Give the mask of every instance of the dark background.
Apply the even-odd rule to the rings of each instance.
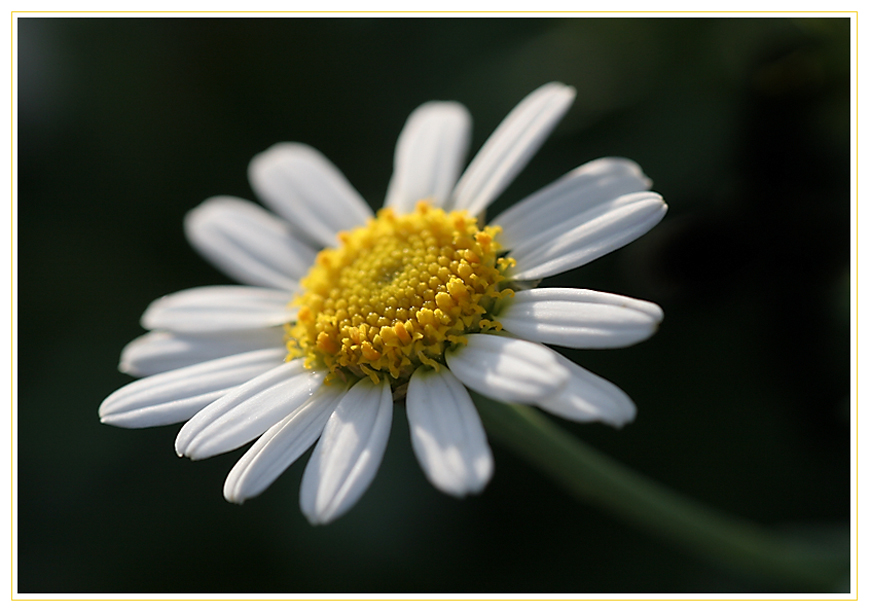
[[[394,142],[409,112],[427,99],[461,100],[475,117],[473,152],[519,99],[543,82],[558,80],[577,87],[577,101],[550,140],[493,208],[496,212],[589,159],[616,154],[638,160],[671,207],[665,221],[635,244],[546,284],[588,287],[657,301],[667,316],[652,340],[625,350],[570,352],[572,358],[622,387],[638,404],[638,420],[622,429],[560,422],[580,439],[644,474],[712,506],[778,530],[847,535],[849,515],[850,179],[850,31],[848,19],[188,19],[28,18],[17,21],[18,37],[18,589],[22,592],[646,592],[777,591],[783,586],[711,565],[572,498],[506,450],[495,445],[496,474],[483,495],[459,502],[428,485],[411,452],[406,417],[398,411],[384,462],[370,490],[349,514],[328,527],[310,527],[297,508],[304,457],[260,497],[239,507],[222,500],[222,482],[242,450],[199,463],[178,459],[172,450],[177,427],[129,431],[99,424],[96,410],[103,398],[131,379],[115,370],[122,346],[141,333],[137,319],[152,299],[186,287],[228,282],[185,244],[182,215],[210,195],[229,194],[253,199],[245,169],[252,156],[280,140],[305,141],[324,152],[373,206],[380,207],[391,171]]]

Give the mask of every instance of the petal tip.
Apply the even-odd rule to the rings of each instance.
[[[119,372],[133,376],[141,376],[133,360],[126,358],[123,355],[122,358],[119,362],[117,367]]]
[[[560,82],[552,82],[552,85],[556,86],[563,95],[568,98],[572,101],[576,98],[577,91],[575,87],[570,85],[565,84]]]
[[[188,441],[183,436],[185,432],[185,427],[182,427],[177,436],[174,447],[177,457],[184,457],[186,453],[188,445],[187,446]]]
[[[234,487],[235,484],[230,484],[229,481],[224,486],[223,495],[226,501],[234,504],[241,505],[247,500],[247,497],[243,496],[236,486]]]

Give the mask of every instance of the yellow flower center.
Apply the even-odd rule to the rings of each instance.
[[[496,256],[500,246],[494,239],[500,229],[489,227],[479,230],[476,219],[461,211],[447,213],[420,201],[413,213],[399,216],[386,207],[364,227],[339,234],[340,247],[321,250],[307,277],[300,282],[305,293],[292,302],[299,309],[296,323],[286,325],[288,358],[306,357],[307,367],[324,366],[341,379],[369,377],[375,382],[388,376],[395,390],[406,384],[414,370],[422,365],[440,368],[446,348],[466,342],[464,334],[500,329],[501,325],[488,318],[497,299],[511,291],[500,289],[504,271],[513,262]]]

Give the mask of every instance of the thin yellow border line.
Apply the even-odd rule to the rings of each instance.
[[[858,11],[833,10],[829,11],[818,10],[802,11],[772,10],[751,10],[747,11],[727,10],[710,10],[688,11],[666,10],[644,11],[616,10],[552,10],[530,11],[516,10],[510,11],[488,10],[363,10],[356,11],[340,10],[286,10],[259,10],[241,11],[237,10],[219,11],[197,10],[126,10],[106,11],[88,10],[78,11],[35,10],[31,11],[11,11],[12,15],[18,14],[53,14],[61,17],[82,14],[102,14],[107,15],[130,14],[216,14],[220,15],[251,14],[343,14],[347,15],[372,14],[424,14],[503,14],[507,15],[520,14],[570,14],[574,15],[585,14],[629,14],[636,15],[640,18],[654,14],[678,14],[688,16],[703,14],[786,14],[798,16],[822,14],[827,15],[849,14],[857,16]]]
[[[27,602],[350,602],[849,602],[858,600],[858,452],[858,411],[855,412],[855,568],[849,580],[855,579],[854,598],[586,598],[348,598],[202,598],[16,598],[15,591],[14,546],[14,524],[12,520],[14,509],[14,333],[15,328],[14,305],[14,175],[14,87],[15,45],[14,36],[16,15],[43,14],[69,15],[82,14],[244,14],[441,14],[632,14],[640,16],[652,14],[680,14],[684,15],[707,14],[797,14],[792,11],[657,11],[569,11],[244,11],[56,11],[41,10],[37,11],[10,11],[10,435],[10,601]],[[797,11],[801,15],[852,15],[855,21],[855,137],[855,295],[856,314],[854,336],[856,342],[855,357],[855,406],[858,406],[858,317],[858,202],[858,11]]]
[[[192,602],[847,602],[856,601],[857,598],[844,599],[830,598],[673,598],[393,598],[386,597],[382,598],[201,598],[66,598],[18,598],[13,601],[30,602]]]
[[[10,24],[10,397],[10,587],[12,600],[14,600],[15,578],[14,562],[15,556],[14,539],[15,535],[13,515],[14,511],[14,459],[15,455],[14,444],[15,437],[14,420],[15,413],[14,396],[15,370],[14,359],[14,336],[15,328],[14,305],[14,254],[15,250],[14,239],[14,172],[15,164],[14,160],[15,140],[14,102],[15,98],[14,90],[15,44],[14,36],[15,26],[14,12]]]
[[[854,17],[855,21],[855,90],[854,94],[855,106],[855,123],[854,127],[855,141],[855,159],[854,163],[855,177],[855,300],[855,328],[854,332],[855,344],[855,367],[854,371],[855,379],[855,505],[855,553],[854,586],[855,600],[858,599],[859,580],[858,567],[859,548],[858,543],[858,521],[859,515],[858,504],[859,496],[858,492],[859,486],[859,465],[858,456],[859,452],[858,403],[858,386],[859,382],[858,371],[858,355],[859,351],[858,334],[858,300],[859,294],[858,290],[859,280],[858,268],[859,264],[859,250],[860,246],[858,232],[859,201],[858,194],[859,173],[858,154],[859,144],[858,115],[859,105],[858,100],[859,84],[859,73],[858,68],[859,54],[858,15],[856,10]]]

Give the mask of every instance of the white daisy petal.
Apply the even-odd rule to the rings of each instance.
[[[393,402],[389,382],[373,384],[368,378],[357,383],[341,400],[327,423],[304,472],[301,486],[300,499],[301,510],[312,524],[327,524],[350,509],[362,495],[372,481],[379,466],[388,440],[392,417]]]
[[[516,266],[510,269],[508,274],[512,280],[532,280],[547,277],[578,267],[629,243],[646,233],[664,217],[667,207],[660,195],[652,192],[640,192],[625,195],[585,211],[514,247],[509,255],[516,260]]]
[[[493,460],[483,427],[472,400],[464,387],[448,369],[443,369],[439,372],[418,369],[410,379],[406,403],[412,443],[416,457],[431,483],[444,492],[459,497],[482,491],[491,477],[493,469]]]
[[[261,493],[309,448],[313,445],[320,435],[329,417],[347,390],[345,386],[335,384],[322,386],[310,399],[264,433],[239,460],[228,475],[224,487],[224,496],[228,501],[240,503]]]
[[[539,148],[572,103],[576,94],[575,89],[559,83],[549,83],[537,89],[521,101],[507,116],[484,144],[459,180],[453,193],[453,209],[466,210],[475,217],[497,198]]]
[[[181,333],[222,332],[263,328],[281,325],[296,319],[296,309],[287,306],[294,294],[285,290],[240,286],[206,286],[179,291],[152,302],[143,314],[141,324],[145,329],[158,329]]]
[[[399,137],[395,153],[394,170],[387,193],[385,204],[401,214],[412,212],[416,203],[421,200],[429,200],[435,206],[443,206],[455,184],[465,158],[470,140],[471,118],[466,108],[456,102],[429,102],[417,108],[409,117]]]
[[[482,394],[501,401],[532,404],[559,391],[567,382],[570,373],[558,362],[556,353],[541,345],[524,340],[488,334],[471,334],[466,336],[468,345],[446,352],[445,357],[451,371],[463,384]]]
[[[539,288],[519,292],[505,301],[505,305],[498,315],[498,320],[508,332],[526,340],[574,348],[612,348],[629,346],[646,339],[654,333],[664,316],[661,308],[652,303],[618,295],[582,289],[568,288]]]
[[[636,408],[629,396],[614,384],[584,369],[562,356],[558,356],[560,362],[570,373],[570,378],[566,386],[557,394],[537,403],[539,407],[563,418],[579,422],[600,421],[618,427],[630,422],[635,418]]]
[[[144,377],[223,357],[261,349],[284,347],[284,330],[280,327],[216,333],[205,335],[184,335],[161,331],[152,331],[133,340],[122,350],[119,371],[138,377]]]
[[[207,406],[183,426],[176,439],[176,451],[179,456],[185,455],[193,459],[202,459],[234,449],[257,437],[309,399],[320,388],[325,372],[305,369],[302,360],[295,360],[280,365],[252,379],[237,389]]]
[[[609,201],[626,194],[648,190],[651,183],[635,162],[622,158],[602,158],[584,164],[549,185],[512,206],[494,219],[491,224],[502,229],[498,239],[503,249],[510,249],[558,225],[564,225],[566,220],[596,205]]]
[[[189,212],[185,218],[185,229],[188,239],[197,250],[216,267],[235,280],[252,285],[298,290],[298,280],[306,274],[314,260],[316,253],[293,236],[286,224],[260,207],[241,199],[224,196],[211,198]]]
[[[337,232],[364,225],[372,215],[371,209],[336,167],[316,149],[300,143],[279,143],[254,157],[249,166],[249,179],[255,192],[262,201],[322,245],[337,246]]]
[[[280,348],[260,350],[226,357],[162,373],[133,382],[119,389],[104,400],[99,409],[101,422],[121,427],[134,428],[150,427],[176,423],[188,419],[210,403],[226,394],[236,387],[281,363],[286,355],[286,350]]]

